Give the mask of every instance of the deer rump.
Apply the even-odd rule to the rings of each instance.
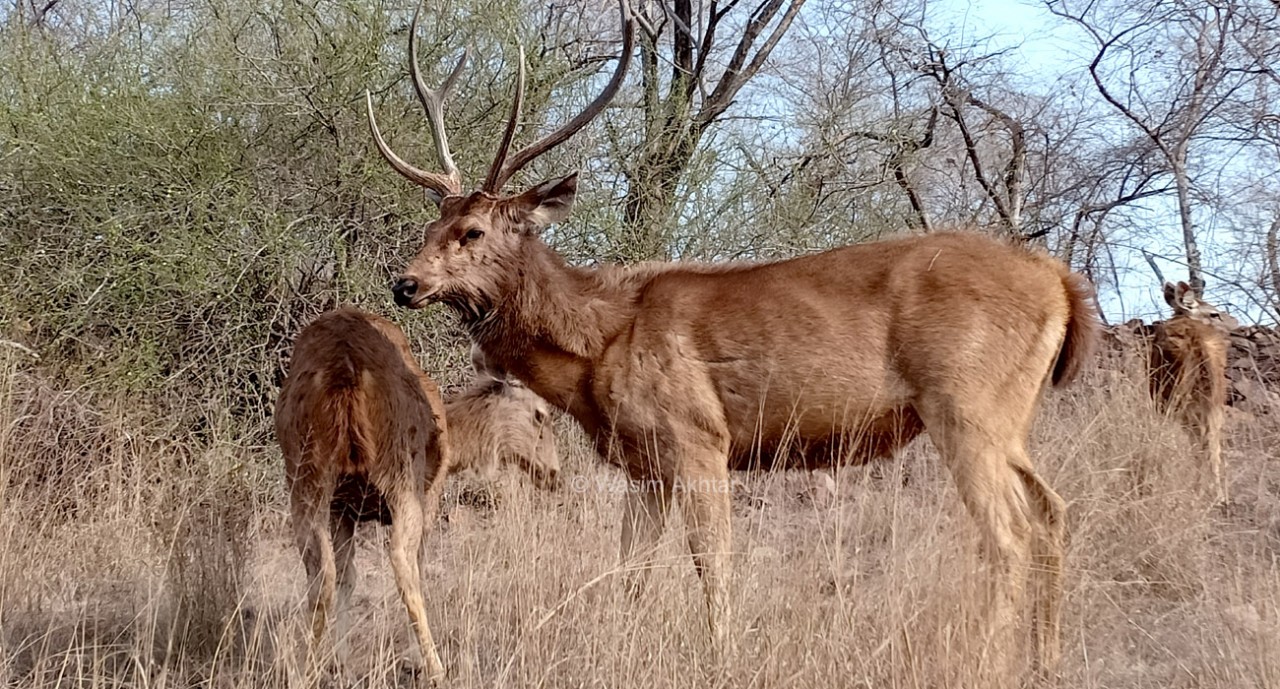
[[[307,502],[329,499],[329,510],[333,517],[390,524],[392,518],[384,495],[398,486],[410,485],[424,491],[443,468],[439,457],[440,429],[432,409],[440,404],[428,398],[418,374],[405,365],[400,343],[355,310],[338,310],[321,315],[298,336],[292,358],[297,364],[282,386],[276,420],[290,492]]]

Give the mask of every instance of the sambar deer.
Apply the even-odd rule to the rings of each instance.
[[[415,310],[440,301],[455,311],[486,356],[581,423],[603,456],[622,465],[633,480],[624,513],[621,552],[628,564],[651,549],[660,537],[673,495],[682,498],[689,549],[704,585],[712,647],[719,658],[728,647],[730,524],[729,470],[764,465],[786,469],[782,444],[795,439],[811,466],[822,448],[854,444],[866,455],[888,455],[927,428],[981,532],[991,563],[985,667],[1004,666],[1011,642],[1004,639],[1020,609],[1028,572],[1038,577],[1035,637],[1039,667],[1051,673],[1058,660],[1065,503],[1034,470],[1026,444],[1039,399],[1048,382],[1066,383],[1085,362],[1099,331],[1088,282],[1054,259],[971,233],[948,232],[845,247],[779,262],[712,265],[665,263],[592,269],[571,266],[539,237],[541,230],[568,217],[577,191],[577,174],[544,181],[516,194],[503,194],[503,185],[530,160],[570,137],[602,111],[624,78],[632,49],[632,21],[623,2],[623,46],[616,70],[603,90],[578,116],[509,157],[524,87],[521,62],[510,120],[484,182],[477,191],[464,192],[444,134],[443,104],[462,62],[437,92],[425,88],[410,37],[410,70],[429,122],[442,173],[420,170],[393,153],[380,132],[368,97],[369,124],[376,147],[397,172],[426,189],[441,215],[425,229],[424,243],[393,287],[395,303]]]
[[[469,468],[488,478],[501,466],[512,466],[524,470],[538,489],[551,490],[559,486],[559,462],[555,436],[550,425],[550,410],[547,402],[528,389],[524,383],[487,363],[478,347],[472,346],[472,363],[477,375],[466,388],[446,399],[445,406],[454,463],[449,473]]]
[[[491,369],[477,365],[478,381],[443,405],[436,385],[420,368],[402,331],[389,320],[351,308],[341,308],[319,315],[297,336],[290,366],[276,405],[275,427],[284,458],[295,537],[307,572],[313,648],[324,637],[329,611],[334,613],[339,662],[346,661],[349,602],[355,583],[355,528],[359,521],[390,523],[389,556],[396,584],[415,632],[428,679],[438,679],[444,672],[427,621],[420,577],[421,540],[435,519],[444,478],[453,471],[503,460],[524,467],[541,487],[554,487],[559,467],[554,437],[546,423],[546,403],[522,385],[495,376]]]
[[[1235,318],[1201,299],[1187,283],[1181,281],[1176,284],[1166,282],[1163,287],[1164,298],[1173,310],[1174,317],[1151,325],[1148,340],[1148,377],[1150,394],[1160,412],[1175,417],[1193,441],[1200,466],[1202,490],[1212,491],[1220,502],[1227,500],[1227,487],[1223,471],[1221,449],[1227,390],[1227,333],[1240,325]]]

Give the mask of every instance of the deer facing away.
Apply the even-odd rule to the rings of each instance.
[[[299,334],[276,407],[276,434],[284,456],[294,532],[307,572],[313,646],[324,637],[328,614],[333,611],[339,661],[345,663],[349,600],[355,584],[355,528],[359,521],[375,521],[390,525],[389,556],[396,584],[409,616],[429,679],[439,678],[444,673],[426,618],[420,575],[421,541],[437,512],[444,478],[453,471],[507,461],[525,468],[540,487],[553,487],[558,479],[558,455],[551,429],[546,423],[546,403],[523,385],[495,376],[491,368],[480,369],[476,382],[444,405],[436,385],[419,367],[401,330],[385,318],[343,307],[320,315]]]
[[[1220,502],[1228,499],[1221,450],[1227,391],[1226,373],[1228,340],[1226,333],[1239,325],[1236,319],[1203,300],[1185,282],[1167,283],[1163,287],[1164,298],[1174,311],[1174,317],[1151,325],[1148,340],[1148,378],[1151,397],[1160,411],[1176,418],[1193,440],[1201,471],[1201,487],[1213,492]]]
[[[441,215],[426,228],[424,243],[392,289],[396,303],[412,309],[440,302],[455,310],[488,359],[524,380],[535,392],[573,416],[595,441],[599,454],[621,465],[634,481],[625,506],[621,550],[626,563],[645,557],[658,541],[674,497],[683,504],[688,544],[703,583],[713,650],[720,655],[729,648],[730,469],[768,465],[789,439],[810,446],[854,446],[854,455],[886,455],[927,429],[980,531],[990,561],[986,667],[1004,667],[1029,572],[1037,582],[1034,631],[1038,666],[1050,673],[1057,664],[1066,504],[1036,472],[1026,449],[1030,427],[1044,387],[1069,381],[1088,356],[1099,329],[1088,282],[1053,259],[970,233],[951,232],[852,246],[774,263],[709,265],[670,263],[590,269],[571,266],[538,237],[541,230],[568,217],[577,189],[577,175],[551,179],[511,195],[501,192],[506,181],[530,160],[566,139],[601,112],[623,78],[632,48],[632,26],[623,2],[624,46],[614,75],[599,95],[577,118],[508,157],[523,90],[523,69],[516,81],[515,107],[489,173],[478,191],[464,192],[444,134],[443,102],[463,62],[436,92],[424,87],[410,46],[412,79],[427,113],[442,173],[414,168],[389,149],[368,109],[373,141],[396,171],[426,189]],[[807,449],[799,454],[810,459],[824,454]]]

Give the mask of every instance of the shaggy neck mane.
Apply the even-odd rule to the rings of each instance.
[[[522,369],[521,360],[540,355],[568,356],[580,360],[592,360],[599,356],[605,346],[633,317],[636,298],[646,279],[641,275],[620,267],[587,269],[571,266],[542,241],[524,242],[522,254],[512,267],[509,280],[494,298],[493,306],[482,318],[465,321],[471,337],[489,354],[515,370]]]

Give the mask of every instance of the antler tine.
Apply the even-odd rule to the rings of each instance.
[[[496,193],[517,172],[531,161],[567,140],[584,127],[604,109],[618,91],[625,77],[634,47],[634,22],[627,0],[619,0],[620,13],[623,25],[623,47],[614,73],[607,85],[590,105],[566,124],[545,137],[516,152],[509,160],[505,162],[507,142],[500,150],[485,186],[485,190]],[[513,108],[513,115],[508,124],[508,136],[512,135],[518,111]],[[523,77],[517,86],[523,90]],[[500,170],[495,176],[493,170]]]
[[[469,51],[465,49],[456,65],[437,91],[427,88],[420,72],[417,50],[417,28],[421,7],[420,5],[411,20],[409,43],[409,54],[411,77],[418,97],[426,111],[431,129],[431,135],[436,148],[437,157],[445,175],[453,181],[452,193],[461,193],[461,176],[451,156],[444,127],[443,111],[445,100],[462,71],[469,56]]]
[[[388,146],[377,125],[370,93],[366,90],[367,114],[372,135],[381,154],[396,171],[414,183],[435,193],[441,198],[460,193],[460,182],[455,171],[454,176],[426,171],[413,166],[402,159]]]
[[[500,190],[505,177],[500,183],[499,179],[512,142],[514,137],[522,107],[525,85],[525,66],[523,46],[518,45],[518,71],[513,101],[508,121],[496,155],[484,182],[483,190],[496,193]]]

